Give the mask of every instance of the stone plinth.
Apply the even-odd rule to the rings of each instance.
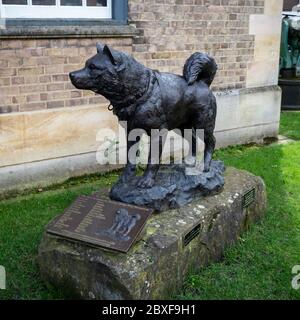
[[[244,171],[228,168],[225,174],[225,183],[223,191],[219,194],[196,200],[191,203],[180,208],[153,215],[146,224],[145,230],[140,239],[130,250],[127,254],[107,251],[71,241],[45,233],[40,246],[38,260],[42,277],[46,281],[60,288],[73,297],[88,299],[161,299],[166,298],[181,289],[185,277],[190,270],[195,270],[221,258],[226,246],[233,244],[247,227],[262,216],[266,207],[266,191],[262,179]]]

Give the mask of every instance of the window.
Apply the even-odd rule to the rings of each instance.
[[[112,0],[0,0],[0,11],[2,12],[2,16],[8,19],[22,18],[26,19],[30,18],[35,19],[60,19],[64,18],[77,19],[83,18],[96,19],[112,19]]]

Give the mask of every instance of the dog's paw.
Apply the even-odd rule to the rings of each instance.
[[[120,177],[118,182],[124,184],[122,183],[126,183],[130,181],[130,179],[134,177],[134,175],[130,175],[124,174]]]
[[[154,184],[154,179],[151,177],[146,177],[148,176],[144,177],[144,175],[139,182],[138,185],[138,187],[143,188],[151,188]]]
[[[203,172],[205,172],[205,173],[210,171],[210,165],[208,164],[209,165],[205,165],[204,168]]]

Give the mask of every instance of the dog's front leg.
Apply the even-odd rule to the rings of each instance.
[[[131,178],[135,176],[136,169],[136,165],[129,163],[128,163],[123,170],[123,171],[120,177],[119,181],[123,183],[130,181],[130,177]]]
[[[128,141],[127,139],[127,163],[124,169],[123,170],[122,174],[120,177],[119,182],[124,183],[125,183],[135,176],[136,172],[136,162],[132,163],[131,161],[130,163],[129,154],[130,148],[137,142],[133,141]]]
[[[162,137],[159,136],[161,135],[155,135],[153,136],[152,136],[150,140],[151,140],[149,153],[148,162],[146,169],[141,179],[138,184],[139,187],[144,188],[150,188],[154,185],[155,179],[155,177],[159,168],[162,152],[163,146]]]

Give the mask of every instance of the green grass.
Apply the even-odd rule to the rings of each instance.
[[[290,137],[291,138],[300,140],[300,127],[299,116],[300,118],[299,112],[285,112],[281,119],[281,130],[282,134],[283,134]]]
[[[0,264],[6,267],[7,290],[0,290],[0,299],[58,299],[67,298],[60,292],[53,288],[46,288],[40,278],[36,261],[38,247],[45,225],[53,218],[62,212],[80,194],[90,194],[96,191],[100,188],[109,187],[117,177],[117,173],[113,173],[102,176],[94,176],[89,180],[86,176],[82,179],[73,179],[65,184],[57,187],[55,190],[47,190],[43,192],[27,195],[1,202],[0,207]]]
[[[243,236],[237,244],[227,249],[222,262],[213,264],[188,277],[183,291],[176,298],[183,299],[300,299],[300,290],[296,291],[291,286],[292,275],[291,271],[293,266],[300,263],[300,140],[287,145],[271,145],[263,147],[254,146],[250,147],[235,147],[217,151],[216,157],[225,161],[226,165],[244,169],[262,177],[267,185],[268,197],[268,209],[266,215],[261,222],[253,226]],[[0,299],[55,299],[68,298],[54,288],[46,288],[40,278],[36,262],[37,249],[45,226],[49,221],[64,209],[80,194],[89,194],[101,187],[108,187],[117,177],[117,172],[103,176],[97,176],[79,179],[73,179],[67,183],[41,192],[24,195],[0,202],[0,265],[6,266],[7,278],[7,290],[0,291]],[[300,113],[289,113],[282,113],[281,128],[281,133],[295,139],[300,139]]]
[[[225,250],[224,260],[220,263],[213,264],[197,273],[189,276],[187,280],[184,292],[179,298],[202,299],[300,299],[300,290],[294,290],[291,285],[292,275],[291,270],[294,265],[300,265],[300,141],[285,145],[273,145],[262,147],[236,147],[218,151],[216,157],[222,159],[228,165],[247,170],[263,178],[267,186],[268,202],[268,207],[265,218],[258,224],[252,226],[248,232],[244,234],[239,243]],[[300,139],[300,113],[283,113],[281,121],[281,134]]]

